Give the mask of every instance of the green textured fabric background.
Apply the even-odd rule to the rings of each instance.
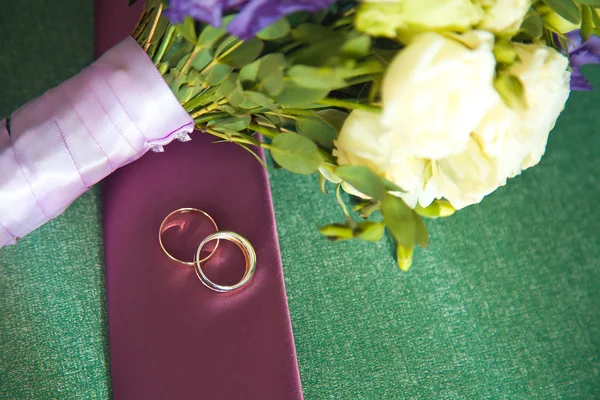
[[[574,94],[550,139],[547,155],[539,167],[525,172],[479,204],[445,220],[430,221],[431,245],[428,251],[419,251],[410,273],[401,273],[394,264],[390,240],[376,244],[354,243],[330,244],[317,234],[318,225],[342,218],[333,197],[320,194],[315,177],[299,177],[278,169],[270,173],[289,301],[304,391],[306,399],[496,398],[600,398],[600,161],[600,118],[597,113],[600,91]],[[88,398],[110,398],[110,376],[108,354],[99,190],[95,189],[81,198],[61,217],[11,247],[0,250],[0,399]],[[82,69],[93,57],[93,0],[18,0],[3,3],[0,15],[0,115],[4,115]],[[600,68],[592,75],[592,82],[600,89]]]

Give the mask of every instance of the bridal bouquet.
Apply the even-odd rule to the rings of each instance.
[[[11,169],[20,170],[42,214],[29,227],[29,231],[62,211],[85,188],[150,149],[160,151],[173,139],[188,140],[193,127],[219,141],[233,142],[255,155],[254,147],[267,149],[277,165],[297,174],[318,174],[322,192],[333,190],[346,219],[321,228],[321,233],[332,240],[381,240],[387,228],[396,240],[398,265],[405,271],[411,264],[414,247],[428,245],[428,235],[423,219],[451,216],[455,211],[477,203],[525,169],[538,165],[545,150],[547,139],[572,90],[592,89],[579,70],[583,64],[600,63],[600,8],[599,0],[190,0],[149,0],[130,39],[113,49],[92,66],[107,85],[107,99],[91,84],[79,82],[99,105],[103,119],[95,122],[104,127],[95,143],[99,146],[113,134],[113,148],[105,151],[104,169],[88,180],[77,154],[69,157],[82,182],[53,213],[43,212],[43,203],[61,195],[59,185],[37,192],[36,172],[24,167],[15,150],[17,112],[5,124],[11,140],[0,137],[0,161],[10,153],[15,160]],[[64,115],[58,111],[49,113],[67,151],[72,133],[59,122],[71,118],[80,130],[94,131],[93,123],[81,116]],[[177,115],[155,133],[148,134],[144,121],[159,113],[166,117]],[[150,91],[151,98],[141,106],[128,97],[132,91]],[[4,219],[17,218],[0,214],[0,222],[10,243],[17,232]],[[0,207],[6,191],[16,187],[0,177]],[[77,114],[77,88],[69,101],[67,89],[63,98]],[[130,68],[142,83],[125,79]],[[131,54],[142,51],[148,56],[136,62]],[[110,107],[117,104],[123,113],[122,118]],[[38,152],[29,156],[34,161],[45,155]],[[159,73],[162,80],[151,87]],[[122,146],[133,148],[129,154]]]

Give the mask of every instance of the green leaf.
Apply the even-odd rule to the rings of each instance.
[[[290,57],[292,64],[296,65],[301,64],[311,66],[321,66],[325,64],[327,60],[333,56],[338,55],[341,47],[345,41],[343,37],[335,37],[329,38],[315,43],[301,49],[293,53]]]
[[[204,49],[200,51],[199,51],[197,55],[194,58],[194,59],[191,64],[191,67],[196,70],[201,71],[208,66],[208,65],[212,60],[213,62],[213,56],[209,50],[208,49]]]
[[[282,18],[258,32],[256,36],[260,39],[268,41],[273,40],[279,39],[284,37],[290,32],[291,28],[289,23],[286,18]]]
[[[509,107],[517,111],[525,111],[528,107],[524,92],[524,88],[519,78],[506,72],[500,72],[497,77],[494,83],[494,86],[504,103]]]
[[[497,40],[493,49],[493,53],[498,63],[512,64],[517,58],[517,53],[515,49],[511,40],[503,39],[505,40]]]
[[[577,0],[578,3],[582,5],[588,5],[594,7],[600,7],[600,0]]]
[[[582,6],[582,22],[580,31],[580,35],[585,43],[593,33],[594,25],[593,16],[594,12],[592,7],[588,6]]]
[[[294,82],[284,82],[283,89],[280,94],[276,95],[274,99],[280,106],[292,108],[300,108],[323,99],[328,95],[329,91],[321,89],[311,89],[299,87]]]
[[[299,174],[311,174],[317,171],[322,161],[322,158],[315,143],[304,137],[294,133],[286,133],[278,134],[273,140],[270,148],[271,154],[276,162],[284,168]]]
[[[380,200],[386,199],[386,190],[382,179],[368,168],[363,166],[355,165],[346,165],[336,168],[335,174],[343,180],[365,195]]]
[[[536,12],[530,12],[525,18],[519,30],[526,35],[531,39],[536,39],[541,37],[543,33],[543,24],[541,16]]]
[[[454,214],[456,210],[447,200],[443,200],[437,199],[432,204],[425,208],[418,205],[415,207],[415,211],[420,215],[424,217],[433,219],[437,218],[450,216]]]
[[[186,103],[194,97],[200,93],[200,87],[196,86],[184,86],[179,89],[176,95],[177,98],[182,104]]]
[[[254,91],[244,91],[245,96],[251,100],[254,103],[258,105],[269,109],[276,112],[278,111],[277,106],[271,99],[262,93]]]
[[[217,63],[211,68],[207,71],[203,72],[202,77],[204,80],[206,85],[210,86],[214,86],[224,81],[230,75],[233,70],[231,66],[225,64]]]
[[[349,114],[345,112],[339,110],[333,109],[328,109],[324,110],[318,111],[315,114],[322,120],[330,126],[335,132],[337,138],[341,130],[343,125]]]
[[[302,65],[295,65],[289,70],[287,74],[298,86],[316,89],[326,89],[331,90],[346,86],[345,80],[334,69],[327,67],[322,67],[318,68]]]
[[[424,248],[427,248],[429,239],[428,231],[424,222],[422,218],[417,213],[413,211],[412,214],[415,221],[415,240],[416,244]]]
[[[224,63],[236,68],[240,68],[248,64],[253,61],[259,56],[263,49],[263,42],[255,38],[245,42],[229,54],[221,59],[220,62]]]
[[[295,40],[302,43],[317,43],[327,39],[329,39],[333,36],[340,37],[339,33],[319,24],[307,23],[303,23],[292,30],[292,35]]]
[[[392,192],[397,192],[404,193],[405,191],[404,189],[387,179],[383,178],[384,184],[387,191]]]
[[[325,236],[331,241],[346,240],[352,239],[354,236],[353,228],[347,224],[335,223],[337,224],[332,224],[324,226],[320,228],[320,233]]]
[[[405,248],[413,248],[416,242],[416,221],[413,215],[413,211],[405,204],[403,200],[391,195],[387,195],[381,203],[381,211],[385,223],[399,245],[403,246]]]
[[[329,149],[333,149],[333,142],[337,136],[335,130],[328,124],[318,117],[298,117],[295,123],[296,131],[300,134],[311,139],[321,145],[325,148]]]
[[[190,42],[195,44],[197,40],[194,23],[194,20],[188,16],[185,16],[184,22],[176,25],[176,29],[181,33],[184,38]]]
[[[251,120],[250,115],[244,115],[242,116],[235,116],[214,120],[208,122],[207,127],[211,127],[217,130],[224,129],[236,131],[241,131],[247,128]]]
[[[271,53],[261,58],[259,67],[257,73],[257,78],[259,81],[259,87],[263,89],[272,96],[276,96],[281,93],[283,86],[283,81],[284,75],[283,71],[286,65],[285,57],[280,53]]]
[[[365,57],[370,54],[371,44],[371,37],[362,34],[355,37],[350,38],[344,43],[341,49],[342,53],[346,56],[355,59],[360,59]]]
[[[376,242],[382,239],[385,233],[385,226],[383,223],[371,221],[364,221],[358,223],[357,227],[354,231],[354,237],[363,240],[367,241]]]
[[[600,19],[599,10],[594,8],[591,9],[592,13],[592,18],[594,25],[596,28],[600,28]]]
[[[405,272],[409,270],[412,264],[414,250],[414,246],[407,247],[397,244],[397,262],[401,270]]]
[[[236,107],[238,107],[242,105],[245,99],[245,97],[243,89],[239,81],[235,81],[235,87],[232,92],[229,93],[227,97],[228,102],[232,105]]]
[[[225,52],[233,46],[237,44],[242,41],[240,39],[234,36],[227,36],[220,42],[219,43],[215,51],[215,58],[219,59],[224,52]]]
[[[196,45],[199,47],[206,49],[211,49],[222,37],[226,35],[226,27],[221,27],[217,28],[210,25],[206,25],[202,30],[198,38]]]
[[[236,73],[232,73],[218,86],[216,94],[221,98],[225,98],[231,94],[235,90],[237,82],[238,74]]]
[[[555,12],[568,21],[575,24],[579,24],[581,20],[581,13],[579,9],[573,0],[544,0],[545,3],[555,11]]]
[[[240,70],[239,77],[241,82],[255,82],[257,79],[258,71],[260,66],[261,60],[257,60],[246,65]]]

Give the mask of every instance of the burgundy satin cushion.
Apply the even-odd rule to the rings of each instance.
[[[107,178],[102,188],[108,304],[109,334],[114,399],[302,399],[302,394],[287,303],[267,173],[249,153],[233,144],[213,144],[207,135],[195,131],[192,142],[170,144],[162,154],[150,153]],[[250,284],[236,292],[221,294],[211,291],[202,285],[191,268],[174,264],[161,252],[158,242],[158,232],[161,221],[171,211],[181,207],[195,207],[209,212],[223,230],[233,230],[245,236],[254,244],[258,257],[257,271]],[[125,8],[126,0],[98,0],[96,6],[96,46],[98,55],[130,33],[139,15],[139,7]],[[239,269],[231,268],[229,274],[239,274]]]

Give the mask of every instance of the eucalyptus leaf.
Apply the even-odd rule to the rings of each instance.
[[[284,168],[299,174],[311,174],[318,170],[322,160],[317,147],[311,140],[297,134],[285,132],[278,135],[273,138],[270,149],[271,154],[276,162]]]
[[[345,165],[336,168],[335,173],[337,176],[352,186],[357,190],[367,196],[380,200],[385,200],[387,191],[382,179],[368,168],[364,166],[354,165]]]
[[[217,63],[209,69],[204,71],[202,74],[202,78],[204,79],[206,85],[213,86],[217,85],[225,80],[230,75],[233,70],[231,66],[225,64]]]
[[[215,58],[219,60],[221,56],[233,46],[238,44],[242,40],[234,36],[227,36],[220,42],[219,43],[215,51]]]
[[[200,93],[200,87],[194,86],[182,86],[177,92],[176,96],[177,98],[182,104],[186,103],[194,97]]]
[[[289,23],[286,18],[282,18],[258,32],[256,36],[260,39],[268,41],[279,39],[284,37],[290,32],[291,28]]]
[[[333,37],[315,43],[294,52],[290,57],[290,61],[295,65],[301,64],[311,66],[320,66],[325,65],[328,60],[339,53],[341,47],[345,41],[343,37]]]
[[[360,59],[365,57],[370,54],[371,44],[371,37],[362,34],[357,36],[349,38],[342,46],[341,51],[345,56],[355,59]]]
[[[319,24],[309,23],[303,23],[292,30],[292,35],[295,40],[299,42],[306,43],[317,43],[327,39],[331,39],[332,35],[336,37],[341,38],[340,34],[333,30],[324,26]]]
[[[334,129],[337,138],[343,126],[343,125],[349,114],[345,112],[339,110],[333,109],[327,109],[325,110],[318,111],[314,114]]]
[[[262,107],[264,107],[273,111],[278,112],[277,106],[269,97],[262,93],[254,91],[245,91],[244,94],[251,100],[256,104]]]
[[[528,38],[532,39],[536,39],[541,37],[543,33],[543,22],[541,16],[536,12],[530,12],[525,18],[520,28],[520,31],[525,34]]]
[[[296,131],[300,134],[311,139],[320,145],[329,150],[333,148],[333,142],[337,136],[335,129],[321,119],[315,116],[316,117],[298,117],[295,122]]]
[[[234,116],[226,118],[218,119],[210,121],[207,124],[208,127],[213,127],[218,130],[221,129],[225,129],[235,131],[241,131],[247,128],[251,120],[250,115],[245,115],[241,116]]]
[[[381,203],[381,211],[386,225],[396,240],[398,244],[408,249],[414,247],[416,240],[416,221],[413,215],[413,210],[406,205],[403,200],[391,195],[387,195]]]
[[[319,89],[310,89],[297,86],[294,82],[288,81],[289,82],[284,82],[283,89],[280,94],[276,95],[274,99],[279,106],[294,108],[298,108],[306,106],[312,103],[314,103],[327,97],[329,90]]]
[[[177,31],[181,33],[184,38],[190,42],[195,44],[197,40],[194,23],[194,21],[190,16],[186,16],[183,23],[177,24],[176,27]]]
[[[519,78],[506,72],[500,72],[494,82],[494,86],[504,103],[509,107],[517,111],[525,111],[528,107],[523,86]]]
[[[202,30],[198,37],[196,45],[204,49],[210,49],[227,33],[225,27],[214,27],[210,25],[206,25]]]
[[[572,0],[544,0],[545,3],[550,7],[559,15],[568,21],[575,24],[579,24],[581,21],[581,13],[576,3]]]
[[[221,62],[229,65],[236,68],[240,68],[248,64],[253,61],[259,56],[263,49],[263,42],[255,38],[245,42],[232,52],[220,60]]]
[[[280,94],[283,89],[284,68],[286,67],[286,60],[282,53],[271,53],[261,58],[259,67],[257,73],[257,78],[259,81],[259,87],[272,96],[276,96]]]
[[[236,88],[238,75],[237,73],[232,73],[219,85],[216,92],[219,97],[224,98],[228,97]]]
[[[239,78],[241,82],[255,82],[257,79],[258,71],[260,66],[261,60],[258,60],[246,65],[241,69],[239,74]]]
[[[207,49],[201,49],[197,54],[192,61],[191,66],[192,68],[198,70],[196,71],[201,71],[209,65],[212,60],[213,62],[213,56],[211,52]]]
[[[346,86],[346,82],[337,71],[329,67],[321,67],[319,68],[302,65],[295,65],[286,73],[298,86],[314,89],[323,89],[334,90],[334,89]]]

